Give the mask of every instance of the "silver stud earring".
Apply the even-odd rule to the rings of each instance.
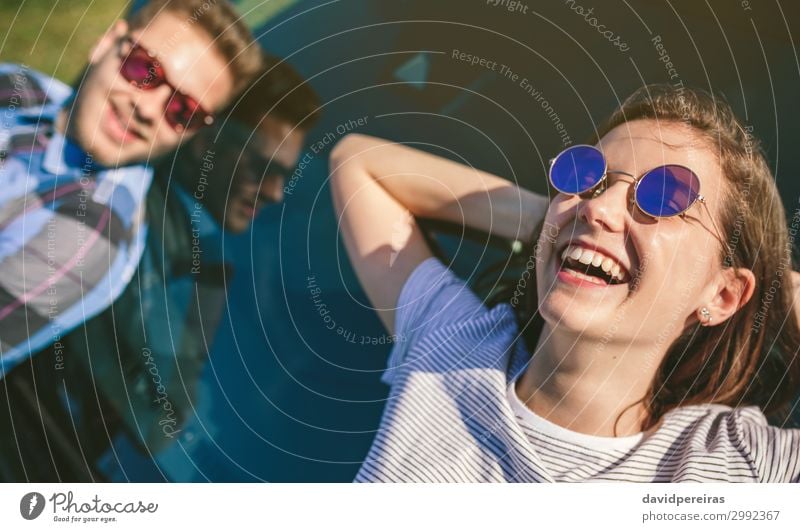
[[[705,325],[710,325],[711,321],[711,314],[709,310],[705,307],[704,307],[700,309],[700,313],[702,317],[702,321],[703,321]]]

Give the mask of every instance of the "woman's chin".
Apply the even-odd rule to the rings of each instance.
[[[582,333],[586,333],[598,327],[604,330],[608,328],[605,324],[613,321],[613,304],[609,301],[605,302],[591,301],[581,301],[573,295],[551,292],[540,302],[539,311],[543,319],[549,324],[551,329],[557,328]]]

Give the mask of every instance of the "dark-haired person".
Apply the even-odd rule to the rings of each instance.
[[[496,177],[387,141],[356,136],[343,140],[332,155],[332,189],[347,250],[370,299],[390,332],[401,338],[392,351],[385,379],[392,387],[380,430],[356,480],[365,481],[769,481],[800,481],[800,429],[790,427],[788,416],[800,387],[800,323],[793,299],[791,246],[785,213],[764,154],[724,102],[700,91],[647,85],[623,102],[588,145],[572,146],[555,157],[548,172],[553,194],[549,200]],[[506,238],[528,241],[519,281],[496,306],[481,300],[432,253],[409,214],[458,222]]]
[[[264,70],[232,106],[229,119],[221,130],[211,129],[203,134],[203,138],[182,147],[177,154],[159,168],[159,172],[168,173],[193,195],[201,196],[203,203],[213,217],[228,231],[238,233],[246,230],[264,204],[282,201],[284,184],[294,170],[307,133],[319,119],[319,100],[312,88],[289,64],[270,57],[265,60]],[[198,172],[209,159],[214,164],[205,164],[205,172]]]
[[[146,233],[142,205],[153,175],[147,161],[171,151],[202,127],[213,122],[215,113],[226,105],[259,69],[261,56],[248,31],[228,2],[206,2],[199,0],[154,0],[127,19],[116,21],[92,48],[87,68],[74,91],[56,80],[17,65],[0,66],[4,110],[0,138],[0,340],[0,376],[83,321],[108,307],[130,280],[140,257]]]
[[[80,416],[76,424],[77,444],[87,455],[95,457],[106,451],[120,427],[145,456],[175,444],[197,400],[197,387],[225,300],[226,276],[232,275],[232,267],[222,262],[218,229],[238,234],[248,229],[262,205],[281,201],[283,183],[296,164],[307,132],[318,119],[318,99],[314,91],[288,63],[271,60],[255,80],[220,116],[218,123],[201,131],[155,167],[154,181],[146,198],[146,220],[150,227],[141,262],[131,282],[111,307],[64,339],[63,344],[74,360],[63,385]]]

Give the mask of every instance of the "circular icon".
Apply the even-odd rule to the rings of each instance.
[[[20,512],[23,518],[27,520],[33,520],[40,516],[44,509],[45,505],[45,500],[43,495],[37,492],[30,492],[22,497],[20,504]]]

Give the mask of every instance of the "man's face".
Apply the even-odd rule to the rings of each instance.
[[[166,106],[173,97],[173,87],[198,102],[202,109],[212,112],[224,105],[232,93],[233,79],[224,58],[213,46],[211,39],[199,28],[187,28],[180,13],[162,12],[145,27],[129,31],[125,21],[118,21],[98,42],[90,55],[90,66],[86,77],[77,92],[71,115],[66,126],[67,134],[102,165],[116,166],[145,161],[169,151],[192,134],[170,124],[165,117]],[[145,90],[136,88],[120,74],[120,65],[133,46],[126,36],[154,55],[168,82]]]
[[[235,166],[231,166],[232,176],[222,222],[226,230],[237,233],[246,231],[264,205],[279,202],[283,199],[283,189],[285,181],[290,175],[296,165],[304,140],[304,134],[287,123],[267,118],[261,124],[244,149],[237,153],[238,161]]]

